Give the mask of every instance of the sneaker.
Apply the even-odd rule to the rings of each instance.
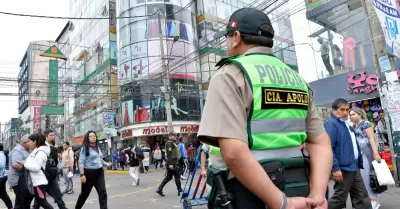
[[[187,180],[187,178],[182,175],[179,177],[183,180]]]
[[[180,192],[181,194],[183,192],[183,190],[179,190],[178,192],[178,196],[180,196]]]
[[[381,205],[380,204],[378,201],[373,201],[372,203],[371,201],[372,209],[379,209]]]
[[[70,190],[66,193],[70,194],[73,194],[74,193],[73,189]]]
[[[164,197],[165,195],[162,191],[158,189],[156,192],[157,193],[161,196]]]

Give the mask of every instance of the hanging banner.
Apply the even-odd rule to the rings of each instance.
[[[38,130],[39,130],[40,126],[41,106],[37,106],[33,107],[33,128],[35,134]]]
[[[396,0],[372,0],[373,5],[378,17],[383,30],[385,36],[386,46],[387,51],[400,58],[400,45],[399,24],[400,18],[399,11],[397,7]]]
[[[49,60],[49,73],[48,96],[48,104],[58,104],[58,60]]]

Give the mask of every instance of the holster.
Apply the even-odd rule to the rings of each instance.
[[[283,192],[285,193],[287,197],[295,197],[293,196],[307,197],[310,191],[309,184],[309,156],[303,156],[305,157],[268,159],[259,161],[261,165],[268,175],[273,183]],[[224,179],[226,187],[226,191],[222,191],[222,194],[228,194],[227,197],[234,209],[265,209],[265,203],[256,196],[254,195],[243,185],[235,178],[228,180],[226,180],[228,176],[228,171],[223,171],[218,173],[218,175],[213,174],[207,176],[213,176],[213,182],[212,189],[209,196],[209,208],[223,208],[218,198],[219,188],[216,184],[216,177],[221,175],[225,177]]]

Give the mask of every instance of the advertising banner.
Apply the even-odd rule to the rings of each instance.
[[[115,119],[116,117],[115,113],[109,112],[105,112],[107,113],[103,113],[103,133],[106,134],[110,134],[113,128],[114,130],[115,128]]]
[[[58,60],[49,60],[49,73],[48,96],[48,104],[58,104]]]
[[[399,23],[400,20],[399,11],[400,8],[396,0],[372,0],[373,5],[378,17],[383,30],[385,36],[386,46],[387,51],[400,58],[400,46]]]

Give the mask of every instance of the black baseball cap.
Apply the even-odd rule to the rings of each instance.
[[[262,11],[255,8],[241,8],[234,12],[230,17],[227,25],[225,30],[215,33],[214,36],[215,39],[221,38],[231,32],[238,31],[242,34],[252,35],[259,36],[257,35],[273,38],[274,34],[274,30],[273,30],[271,22],[267,15]],[[270,26],[270,30],[266,31],[262,31],[260,27],[264,25]]]
[[[170,131],[169,136],[177,136],[177,133],[173,132],[171,132]]]

